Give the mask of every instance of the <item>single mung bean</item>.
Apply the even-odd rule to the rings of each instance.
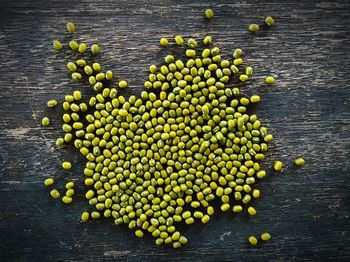
[[[212,19],[214,17],[214,13],[212,9],[206,9],[204,15],[205,13],[206,18],[208,19]]]
[[[233,53],[233,58],[236,58],[234,59],[239,58],[240,58],[242,54],[243,53],[241,49],[238,48],[234,50]]]
[[[121,88],[126,88],[128,85],[127,81],[123,80],[121,80],[120,82],[119,80],[118,86]]]
[[[101,81],[105,79],[105,74],[101,72],[101,73],[96,74],[95,78],[96,78],[97,81]]]
[[[166,47],[164,46],[168,46],[168,40],[165,38],[161,38],[160,41],[160,45]]]
[[[270,85],[271,85],[275,83],[275,78],[271,76],[267,76],[265,79],[265,82]]]
[[[85,66],[86,65],[86,61],[84,59],[80,59],[76,61],[76,64],[79,66]]]
[[[84,53],[87,49],[87,44],[83,43],[80,43],[79,45],[78,52],[80,53]]]
[[[69,33],[74,33],[75,31],[75,27],[74,23],[70,22],[67,22],[66,26]]]
[[[69,47],[73,50],[78,50],[79,46],[79,44],[74,40],[73,40],[69,42]]]
[[[253,72],[253,71],[252,67],[248,66],[247,66],[245,70],[245,74],[248,76],[251,76]]]
[[[95,72],[99,72],[101,69],[101,65],[100,64],[95,62],[95,63],[92,64],[92,67]]]
[[[48,126],[50,123],[50,119],[47,117],[43,117],[42,120],[41,124],[42,122],[42,126]]]
[[[234,211],[232,212],[238,213],[242,211],[243,209],[241,205],[234,205],[232,210]]]
[[[258,32],[260,28],[259,25],[255,24],[250,24],[248,28],[248,30],[253,33],[254,33]]]
[[[66,204],[70,204],[72,201],[73,200],[72,197],[68,196],[66,196],[66,195],[62,197],[62,202],[64,202]]]
[[[70,189],[74,187],[74,182],[72,181],[68,182],[67,182],[65,187],[67,188],[65,189]]]
[[[61,50],[63,46],[61,42],[57,40],[54,40],[53,42],[53,46],[55,50],[60,51]]]
[[[81,216],[82,223],[83,222],[87,222],[89,218],[90,214],[88,213],[90,212],[84,211]]]
[[[63,169],[71,169],[72,165],[71,162],[65,161],[61,163],[63,164],[62,165]]]
[[[260,237],[263,241],[267,241],[271,239],[271,235],[269,233],[265,232],[266,233],[262,233]]]
[[[239,77],[240,81],[245,82],[248,80],[249,80],[249,76],[245,74],[241,74]]]
[[[165,63],[169,63],[168,64],[173,62],[174,60],[174,56],[172,55],[167,55],[164,59]]]
[[[236,66],[238,66],[242,64],[243,63],[243,59],[241,58],[237,58],[233,60],[233,64]]]
[[[174,39],[176,44],[180,46],[183,45],[184,41],[183,37],[179,35],[176,35]]]
[[[51,108],[57,106],[58,103],[57,100],[50,100],[47,102],[47,106]]]
[[[51,198],[52,196],[54,199],[58,199],[60,196],[60,194],[58,190],[56,189],[54,189],[50,191]]]
[[[256,215],[256,211],[254,207],[248,207],[247,212],[248,210],[248,213],[252,216]]]
[[[75,192],[74,189],[68,189],[66,192],[66,196],[71,197],[73,196]]]
[[[254,189],[252,193],[253,197],[255,198],[259,198],[260,196],[260,190],[258,189]]]
[[[224,212],[226,212],[228,209],[229,211],[230,205],[229,203],[225,203],[221,205],[221,210]]]
[[[126,117],[128,115],[128,111],[124,109],[120,109],[118,112],[119,115],[123,117]]]
[[[195,57],[196,55],[196,51],[192,49],[187,49],[185,53],[187,57]]]
[[[187,45],[191,48],[196,48],[197,46],[198,45],[196,40],[192,38],[191,38],[189,39],[188,40]]]
[[[295,162],[295,165],[299,166],[303,166],[305,164],[305,160],[303,158],[299,157],[300,158],[295,159],[294,164]]]
[[[82,79],[82,75],[81,74],[77,72],[73,72],[71,76],[73,78],[71,79],[78,80]]]
[[[250,102],[253,103],[257,103],[261,101],[260,96],[256,95],[254,95],[250,97]]]
[[[50,186],[54,184],[54,179],[52,178],[48,178],[44,180],[44,185],[46,186]]]
[[[280,171],[282,169],[283,163],[280,161],[276,161],[274,165],[274,170],[276,171]]]
[[[264,141],[267,142],[269,142],[273,140],[273,138],[272,134],[268,134],[264,137]]]
[[[205,36],[204,40],[203,38],[203,42],[206,46],[207,45],[211,44],[212,40],[212,38],[209,34],[208,36]]]
[[[154,74],[155,73],[157,72],[157,66],[155,65],[151,65],[149,68],[150,73]]]
[[[87,65],[85,66],[84,67],[84,71],[87,75],[91,75],[93,72],[93,70],[91,66]]]
[[[248,239],[249,243],[254,246],[257,245],[257,240],[255,236],[249,236]]]
[[[98,54],[100,50],[100,49],[99,45],[95,44],[94,43],[91,47],[91,52],[94,54]]]
[[[80,91],[77,90],[73,92],[73,96],[74,100],[78,101],[82,99],[82,95]]]
[[[97,211],[93,211],[92,213],[91,211],[91,218],[96,219],[100,218],[101,214]]]
[[[266,16],[268,17],[265,17],[264,21],[267,26],[273,26],[275,23],[274,18],[270,16]]]
[[[64,143],[64,139],[62,138],[57,138],[56,141],[56,145],[58,148],[62,147]]]
[[[186,237],[184,236],[180,236],[179,241],[181,244],[186,244],[188,241]]]
[[[135,233],[136,236],[140,238],[143,237],[144,234],[143,231],[139,230],[136,230]]]
[[[266,171],[264,170],[259,170],[256,175],[259,179],[260,177],[260,179],[265,177],[266,175]]]
[[[105,76],[106,80],[111,80],[113,76],[113,72],[110,70],[106,71],[106,72]]]

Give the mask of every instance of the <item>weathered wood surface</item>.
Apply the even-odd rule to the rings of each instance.
[[[235,261],[350,261],[349,211],[350,203],[349,163],[350,153],[350,107],[349,64],[350,60],[349,21],[349,1],[210,1],[117,1],[109,0],[59,1],[1,0],[0,5],[0,151],[0,261],[30,261],[61,260],[84,261],[115,260],[156,261],[160,260],[177,261],[195,260],[208,261],[228,260]],[[260,184],[264,196],[255,204],[259,214],[253,219],[243,215],[217,214],[211,222],[204,226],[199,224],[183,229],[191,242],[180,250],[156,247],[149,236],[139,240],[124,226],[117,227],[108,219],[89,224],[79,224],[80,211],[88,206],[81,196],[69,207],[51,199],[41,182],[48,175],[58,176],[61,183],[69,177],[80,180],[83,160],[73,149],[56,151],[52,140],[60,134],[59,109],[50,110],[44,105],[49,98],[57,98],[79,86],[70,83],[64,64],[64,58],[52,50],[51,41],[65,34],[65,21],[75,21],[80,39],[100,43],[103,51],[101,60],[113,70],[118,78],[128,79],[132,85],[127,94],[139,94],[148,64],[161,62],[159,57],[167,52],[157,44],[160,37],[171,37],[177,34],[199,38],[209,33],[225,53],[229,54],[233,48],[240,47],[246,51],[246,57],[255,70],[254,83],[242,91],[247,94],[258,92],[263,100],[256,108],[257,114],[272,131],[275,139],[263,165],[268,167],[277,159],[283,159],[288,167],[280,174],[272,174]],[[260,21],[266,15],[273,15],[278,23],[275,27],[256,36],[247,33],[247,24]],[[246,236],[270,231],[274,238],[257,249],[246,244]],[[76,166],[71,174],[64,174],[58,163],[68,157],[81,164]],[[279,82],[270,89],[260,84],[267,72],[276,75]],[[303,169],[293,168],[292,159],[299,155],[305,157],[307,163]],[[40,128],[39,122],[42,115],[49,115],[54,123],[47,129]],[[215,10],[215,19],[209,23],[203,17],[203,12],[209,5]],[[80,184],[77,189],[81,195],[84,187]]]

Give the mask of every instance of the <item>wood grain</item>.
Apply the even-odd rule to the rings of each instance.
[[[349,175],[350,167],[350,104],[349,67],[350,62],[349,15],[350,5],[348,1],[191,1],[187,0],[173,1],[110,0],[58,1],[3,0],[0,4],[0,58],[2,68],[0,80],[0,261],[109,261],[194,261],[342,261],[350,261],[350,227],[349,223],[350,191]],[[78,182],[82,180],[83,158],[73,149],[55,150],[53,141],[60,133],[60,109],[50,110],[44,105],[49,98],[61,99],[65,93],[81,87],[70,82],[65,67],[66,58],[52,51],[52,40],[58,38],[66,41],[70,38],[64,33],[67,20],[76,23],[78,38],[90,43],[99,42],[102,49],[101,62],[115,73],[117,79],[128,79],[131,86],[124,94],[139,94],[147,74],[146,69],[152,63],[161,63],[161,57],[169,52],[178,52],[176,48],[164,49],[158,45],[159,38],[179,34],[200,38],[207,34],[213,35],[216,43],[228,56],[235,47],[244,48],[248,62],[255,68],[254,82],[242,88],[245,94],[259,93],[263,101],[255,108],[258,115],[274,134],[275,139],[263,165],[268,168],[277,159],[283,159],[288,167],[280,174],[272,174],[261,183],[262,198],[254,204],[259,214],[253,218],[225,214],[217,214],[208,225],[196,225],[183,229],[191,242],[181,250],[155,247],[150,236],[138,240],[125,226],[116,227],[109,219],[87,224],[79,223],[80,212],[88,207],[81,195],[69,208],[51,199],[42,184],[43,179],[49,175],[56,175],[60,183],[71,178]],[[246,32],[249,23],[260,23],[266,14],[276,17],[276,26],[255,36]],[[272,240],[256,248],[251,248],[246,242],[246,236],[267,231],[273,235]],[[77,164],[71,173],[63,173],[58,163],[69,158]],[[270,88],[261,84],[266,73],[277,76],[277,85]],[[307,165],[301,169],[294,168],[291,160],[300,155],[305,157]],[[209,22],[203,18],[203,12],[209,5],[215,10],[215,18]],[[39,121],[43,115],[49,115],[53,124],[47,129],[40,128]],[[82,194],[84,185],[78,184],[78,192]]]

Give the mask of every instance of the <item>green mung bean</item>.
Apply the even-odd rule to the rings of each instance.
[[[271,76],[267,76],[265,79],[265,82],[270,85],[271,85],[275,83],[275,78]]]
[[[239,58],[241,57],[242,53],[243,53],[241,49],[237,48],[238,49],[235,49],[233,53],[233,57],[234,59]]]
[[[72,201],[73,200],[72,197],[66,195],[62,197],[62,202],[64,202],[66,204],[70,204]]]
[[[250,24],[248,28],[248,30],[253,33],[254,33],[258,32],[260,28],[259,25],[255,24]]]
[[[253,216],[256,215],[256,211],[254,207],[248,207],[247,212],[248,210],[249,215]]]
[[[91,75],[93,72],[93,70],[91,66],[87,65],[85,66],[84,67],[84,71],[87,75]]]
[[[68,189],[66,192],[66,196],[68,197],[72,197],[73,196],[75,192],[74,189]]]
[[[273,26],[275,23],[274,18],[270,16],[267,16],[264,20],[265,24],[268,26]]]
[[[257,103],[261,101],[260,96],[256,95],[252,95],[250,98],[250,102],[253,103]]]
[[[50,123],[50,119],[47,117],[43,117],[41,122],[42,124],[42,126],[48,126]]]
[[[84,53],[87,49],[87,44],[83,43],[80,43],[78,48],[78,52],[80,53]]]
[[[69,33],[74,33],[75,31],[75,27],[74,23],[70,22],[69,21],[66,25],[67,29]]]
[[[87,222],[90,216],[89,212],[85,211],[84,211],[81,216],[81,217],[82,222]]]
[[[71,76],[73,78],[71,79],[78,80],[82,79],[82,75],[81,74],[77,72],[73,72]]]
[[[192,38],[189,38],[187,43],[190,48],[196,48],[197,46],[198,45],[196,40]]]
[[[63,164],[62,165],[63,169],[71,169],[72,165],[71,162],[65,161],[61,163]]]
[[[144,234],[143,231],[139,230],[136,230],[135,233],[136,236],[140,238],[143,237]]]
[[[107,80],[111,80],[113,76],[113,72],[111,70],[107,70],[109,71],[106,71],[105,75],[105,79]]]
[[[180,46],[184,44],[184,40],[182,36],[178,35],[174,38],[176,44]]]
[[[203,38],[203,43],[206,45],[208,45],[212,43],[212,36],[208,35],[209,36],[205,36],[204,40]]]
[[[53,178],[47,178],[46,180],[45,178],[44,184],[45,186],[49,186],[53,185],[55,181],[54,180]]]
[[[73,40],[69,42],[69,47],[73,50],[78,50],[79,46],[79,44],[74,40]]]
[[[100,48],[99,45],[95,44],[94,43],[91,47],[91,52],[94,54],[98,54],[100,52]]]
[[[239,78],[240,80],[240,81],[244,82],[249,80],[249,76],[245,74],[241,74]]]
[[[205,11],[205,15],[207,19],[212,19],[214,17],[214,13],[212,9],[206,9]]]
[[[62,147],[64,143],[64,139],[62,138],[57,138],[56,141],[56,145],[58,148]]]
[[[50,191],[50,195],[55,199],[58,199],[60,196],[60,194],[58,190],[56,189],[54,189]]]
[[[266,233],[262,233],[260,237],[263,241],[267,241],[271,239],[271,235],[269,233],[265,232]]]
[[[161,38],[160,41],[160,45],[165,47],[168,46],[168,40],[165,38]]]
[[[303,166],[305,164],[305,160],[303,158],[299,157],[300,158],[295,159],[294,164],[295,162],[295,165],[299,166]]]
[[[195,57],[196,55],[196,51],[192,49],[187,49],[186,52],[186,56],[189,57]]]
[[[54,100],[50,100],[47,102],[47,106],[51,108],[57,106],[58,103],[57,100],[52,99]]]
[[[257,241],[258,242],[255,236],[249,236],[248,239],[249,243],[254,246],[257,245]]]
[[[65,184],[67,185],[65,186],[67,190],[68,189],[72,189],[74,187],[74,183],[75,182],[71,181]]]
[[[245,74],[248,76],[251,76],[253,72],[253,71],[252,67],[248,66],[247,66],[245,70]]]
[[[276,171],[280,171],[282,169],[283,163],[280,161],[276,161],[274,165],[274,170]]]
[[[92,64],[92,67],[95,72],[97,72],[101,71],[101,65],[100,64],[95,62],[95,63]]]
[[[82,95],[80,91],[77,90],[73,92],[73,96],[74,100],[78,101],[82,99]]]
[[[238,213],[242,211],[243,209],[241,205],[234,205],[233,208],[233,212]]]
[[[53,42],[53,46],[55,50],[59,51],[62,50],[63,45],[62,44],[59,40],[54,40]]]
[[[121,88],[126,88],[128,85],[127,81],[123,80],[119,82],[118,86]]]

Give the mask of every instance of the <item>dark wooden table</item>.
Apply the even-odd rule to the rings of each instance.
[[[163,260],[174,261],[217,261],[221,260],[242,261],[350,261],[349,207],[350,177],[350,107],[349,64],[350,60],[349,15],[350,5],[348,1],[210,1],[121,1],[106,0],[62,1],[1,0],[0,5],[0,56],[1,62],[0,87],[0,261],[97,261],[104,260],[157,261]],[[83,197],[84,186],[78,183],[78,194],[73,205],[67,206],[50,198],[42,183],[49,174],[55,176],[61,184],[70,177],[81,182],[83,159],[74,149],[54,150],[54,139],[60,135],[60,109],[50,110],[44,105],[48,99],[58,98],[80,86],[70,83],[63,56],[55,53],[51,47],[52,40],[63,36],[66,40],[65,24],[68,20],[76,23],[78,37],[91,43],[96,41],[101,44],[103,64],[113,70],[117,79],[128,79],[131,86],[124,94],[139,94],[147,74],[146,69],[151,63],[161,63],[160,57],[173,50],[159,47],[159,38],[164,36],[170,38],[177,34],[199,38],[211,33],[224,54],[230,55],[233,48],[240,47],[245,50],[247,61],[256,69],[252,84],[241,87],[245,94],[259,93],[263,101],[254,109],[276,138],[262,165],[269,170],[275,159],[283,159],[287,166],[281,174],[271,173],[261,184],[262,198],[254,203],[259,215],[248,219],[247,215],[216,214],[211,222],[205,226],[198,223],[183,230],[191,242],[180,250],[155,246],[152,237],[138,239],[124,226],[116,226],[108,219],[86,224],[79,223],[80,212],[88,206]],[[248,23],[261,22],[266,14],[276,17],[277,26],[253,36],[247,32]],[[249,246],[246,241],[248,234],[258,234],[266,230],[273,235],[272,240],[256,248]],[[69,173],[63,173],[59,162],[68,158],[73,159],[77,166]],[[267,73],[277,76],[277,84],[269,88],[261,83]],[[300,169],[293,167],[292,159],[300,155],[306,159],[306,166]],[[210,6],[215,10],[215,20],[208,22],[203,17],[203,11]],[[42,115],[49,115],[54,123],[45,130],[39,126]]]

